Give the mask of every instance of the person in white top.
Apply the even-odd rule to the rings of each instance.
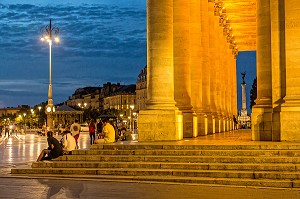
[[[75,150],[76,146],[76,142],[74,137],[72,136],[70,131],[69,130],[65,130],[63,133],[63,137],[61,140],[62,145],[63,149],[63,150],[65,153],[69,153],[73,150]]]
[[[80,133],[81,127],[79,123],[78,125],[78,120],[74,120],[76,121],[71,125],[70,130],[72,134],[75,139],[76,143],[76,147],[78,148],[78,140]]]

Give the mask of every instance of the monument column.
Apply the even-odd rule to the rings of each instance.
[[[147,80],[147,97],[146,110],[140,111],[138,123],[139,131],[139,141],[171,140],[179,140],[183,138],[182,131],[182,116],[175,106],[174,93],[174,77],[173,54],[173,0],[148,0],[147,3]]]
[[[190,47],[190,5],[189,1],[183,0],[175,0],[173,12],[174,12],[174,29],[173,34],[174,48],[174,79],[175,97],[176,105],[182,113],[183,117],[183,137],[193,137],[193,118],[196,117],[192,109],[191,102],[191,85],[190,52],[191,52]]]
[[[300,28],[299,24],[300,16],[299,17],[300,6],[299,1],[295,0],[291,0],[289,1],[285,1],[285,39],[286,61],[285,65],[286,69],[286,96],[282,99],[284,99],[281,109],[281,140],[294,141],[300,141],[300,133],[299,135],[300,127],[300,68],[299,64],[300,60],[300,41],[299,34]]]
[[[270,0],[257,0],[257,98],[255,101],[256,105],[252,108],[252,140],[271,141],[272,139],[272,79],[271,46],[271,28],[270,5]]]

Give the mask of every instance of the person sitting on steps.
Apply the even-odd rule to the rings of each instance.
[[[48,131],[47,134],[48,149],[44,149],[39,156],[36,162],[46,160],[50,160],[58,157],[63,155],[63,152],[62,147],[58,140],[57,139],[53,137],[53,133],[52,131]]]

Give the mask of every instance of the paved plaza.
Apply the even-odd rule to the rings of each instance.
[[[11,176],[10,169],[13,168],[30,167],[31,163],[35,161],[41,150],[47,147],[46,137],[30,134],[22,135],[6,137],[1,137],[0,142],[0,169],[1,173],[0,184],[0,198],[117,198],[142,198],[146,199],[155,198],[159,199],[186,198],[228,199],[237,198],[249,198],[262,199],[275,198],[300,199],[300,190],[296,189],[281,189],[246,187],[212,186],[204,185],[190,185],[186,184],[182,185],[175,184],[147,183],[119,182],[115,182],[99,180],[71,179],[43,178],[32,178]],[[186,139],[175,144],[210,144],[214,143],[231,144],[237,143],[250,144],[250,131],[236,131],[221,134],[202,137],[195,139]],[[79,145],[81,149],[89,149],[89,136],[86,134],[82,134],[80,140]],[[56,138],[60,139],[61,135]]]

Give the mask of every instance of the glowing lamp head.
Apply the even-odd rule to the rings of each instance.
[[[61,42],[60,41],[59,37],[55,37],[54,41],[55,39],[55,42],[59,43],[57,42]]]

